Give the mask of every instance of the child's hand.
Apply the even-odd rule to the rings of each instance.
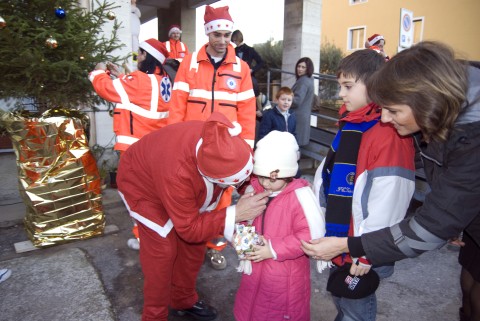
[[[357,276],[361,276],[368,273],[372,267],[366,259],[351,258],[353,262],[350,269],[350,274],[353,275]]]
[[[254,248],[254,252],[252,252],[248,253],[247,258],[247,259],[256,263],[260,262],[266,259],[270,259],[274,257],[270,249],[269,242],[265,240],[263,245],[255,245]]]

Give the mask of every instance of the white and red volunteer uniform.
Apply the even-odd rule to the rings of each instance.
[[[95,90],[100,97],[111,102],[117,103],[114,112],[114,119],[113,121],[114,131],[117,137],[117,141],[114,147],[115,150],[124,151],[145,135],[155,130],[167,125],[169,103],[171,96],[172,85],[167,75],[160,75],[158,67],[155,74],[149,74],[139,71],[135,71],[128,75],[121,74],[117,79],[112,80],[108,74],[103,70],[94,70],[89,74],[89,78],[92,83]]]
[[[215,111],[222,113],[231,121],[237,121],[242,127],[241,137],[245,139],[249,145],[253,147],[255,136],[256,104],[250,72],[250,69],[246,63],[235,55],[234,47],[229,45],[224,59],[219,68],[215,69],[206,52],[207,43],[198,51],[186,56],[182,62],[176,74],[168,123],[171,124],[191,120],[205,120]]]
[[[169,53],[168,57],[174,59],[176,59],[181,62],[185,56],[189,54],[188,48],[185,43],[182,42],[178,40],[170,39],[164,43]]]

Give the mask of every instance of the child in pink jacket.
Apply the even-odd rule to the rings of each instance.
[[[272,193],[265,212],[253,221],[256,233],[262,236],[264,245],[256,245],[253,252],[247,253],[247,260],[251,261],[251,268],[245,269],[235,301],[234,314],[237,321],[285,320],[294,321],[310,321],[310,266],[309,257],[304,254],[300,246],[300,240],[311,240],[316,234],[323,238],[325,231],[324,217],[306,180],[293,178],[297,172],[299,151],[294,136],[287,132],[272,131],[258,142],[254,157],[254,167],[253,172],[256,176],[252,177],[251,184],[246,191],[257,193],[267,190]]]

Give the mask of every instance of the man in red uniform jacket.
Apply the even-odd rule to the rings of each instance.
[[[242,131],[238,123],[233,124],[220,113],[213,113],[207,121],[190,121],[168,126],[145,136],[126,151],[120,161],[117,177],[119,191],[131,215],[138,223],[141,242],[140,259],[144,278],[144,307],[142,320],[167,320],[169,305],[175,315],[187,315],[200,320],[214,320],[217,315],[216,310],[199,299],[195,289],[197,276],[204,260],[205,242],[222,233],[230,242],[233,236],[235,222],[251,219],[261,214],[265,207],[269,192],[254,195],[248,194],[239,199],[238,204],[218,210],[217,205],[225,188],[238,186],[250,176],[253,165],[251,150],[248,144],[237,135]]]
[[[176,74],[170,107],[168,124],[176,123],[189,120],[205,120],[215,111],[221,112],[231,121],[237,121],[242,127],[241,136],[253,147],[255,135],[256,104],[249,67],[246,62],[236,56],[234,47],[229,43],[233,29],[233,21],[228,11],[228,6],[213,8],[207,5],[204,18],[205,22],[205,32],[210,40],[198,51],[188,55],[184,58]]]
[[[169,59],[175,59],[181,62],[185,56],[189,54],[187,45],[180,40],[181,35],[182,31],[178,25],[171,25],[169,29],[168,34],[169,39],[165,43],[166,48],[169,53]]]
[[[176,74],[169,112],[168,124],[191,120],[205,120],[215,111],[222,113],[231,121],[237,121],[242,127],[241,137],[253,148],[255,136],[256,116],[256,103],[249,66],[246,62],[236,56],[234,47],[230,43],[232,32],[234,28],[233,20],[230,15],[228,6],[216,8],[207,5],[205,10],[204,21],[205,32],[209,40],[199,51],[188,55],[184,58]],[[214,269],[222,269],[226,267],[226,258],[218,252],[227,245],[222,238],[217,238],[206,244],[211,250],[208,254]],[[227,206],[231,203],[232,188],[223,195],[225,196],[218,207]]]

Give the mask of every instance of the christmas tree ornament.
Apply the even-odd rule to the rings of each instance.
[[[107,18],[110,20],[114,20],[116,17],[115,13],[111,11],[110,10],[107,14]]]
[[[58,43],[56,39],[51,36],[48,38],[47,39],[45,43],[46,47],[51,48],[49,49],[54,49],[58,47]]]
[[[7,24],[3,17],[1,15],[0,18],[0,29],[1,29],[5,28]]]
[[[86,58],[84,56],[80,56],[79,58],[80,60],[84,60]]]
[[[127,1],[80,1],[86,5],[92,2],[91,10],[86,11],[79,7],[78,0],[0,0],[0,28],[0,47],[1,54],[0,71],[4,74],[0,78],[0,100],[11,97],[24,98],[32,102],[40,112],[58,105],[78,110],[78,106],[92,106],[101,102],[101,98],[96,94],[86,75],[94,65],[94,62],[111,60],[117,62],[125,58],[118,56],[120,52],[113,51],[122,46],[119,36],[124,27],[117,18],[111,21],[105,15],[110,11],[117,13],[116,8],[118,3]],[[49,74],[49,81],[44,83],[44,90],[39,85],[39,80]],[[62,8],[66,14],[63,20],[55,14],[63,14]],[[101,32],[108,28],[108,38]],[[78,59],[82,55],[84,59]],[[29,79],[28,84],[24,80]]]
[[[57,8],[55,8],[55,15],[60,19],[61,19],[65,18],[66,14],[65,10],[63,8],[59,7]]]

